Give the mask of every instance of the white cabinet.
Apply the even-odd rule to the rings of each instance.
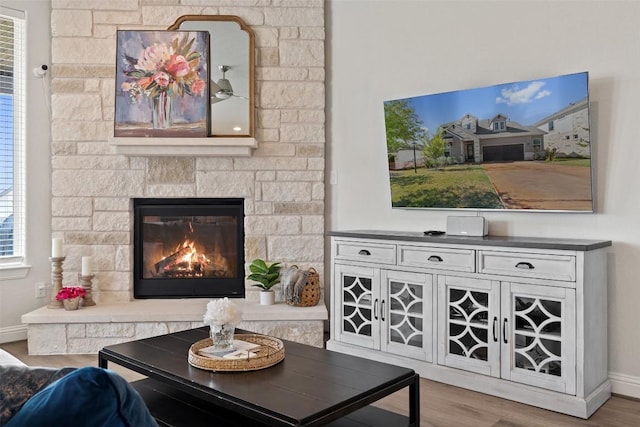
[[[411,367],[424,377],[587,419],[612,393],[607,375],[606,250],[611,241],[526,238],[467,238],[440,236],[436,237],[404,232],[356,231],[332,233],[332,277],[331,338],[327,344],[328,349]]]
[[[383,339],[381,343],[381,351],[430,362],[433,360],[433,317],[435,296],[432,275],[390,270],[383,270],[381,275],[383,295],[381,310],[384,315],[382,319],[383,329]]]
[[[478,279],[447,276],[438,276],[439,306],[438,363],[443,365],[570,394],[575,394],[576,377],[575,350],[575,290],[570,289]]]
[[[501,288],[501,306],[502,324],[500,329],[501,337],[501,377],[507,379],[569,394],[576,394],[576,301],[574,289],[559,287],[540,286],[507,282],[503,282]]]
[[[433,287],[431,275],[379,269],[375,267],[350,266],[338,264],[335,269],[334,276],[335,283],[339,284],[334,295],[337,300],[336,306],[340,308],[333,325],[335,335],[340,341],[403,356],[426,361],[432,361],[433,301]]]
[[[334,289],[334,298],[338,299],[336,304],[339,310],[339,316],[333,323],[336,335],[341,342],[356,344],[367,348],[380,349],[380,324],[378,312],[380,301],[379,293],[380,289],[380,272],[378,268],[337,265],[335,271],[335,282],[340,285]]]
[[[491,376],[500,376],[500,349],[499,330],[500,308],[500,285],[499,281],[443,275],[438,277],[438,363],[443,365]]]
[[[513,275],[521,277],[567,281],[574,282],[576,279],[576,257],[572,255],[537,253],[528,253],[496,251],[478,250],[478,272],[481,273],[501,275]]]

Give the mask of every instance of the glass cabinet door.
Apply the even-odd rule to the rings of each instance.
[[[571,289],[509,283],[502,283],[503,303],[503,315],[510,326],[505,340],[502,355],[502,377],[562,392],[573,394],[575,390],[575,313],[575,290]]]
[[[500,289],[499,282],[495,281],[449,276],[438,276],[438,314],[439,318],[438,345],[438,363],[448,366],[462,369],[496,377],[500,375],[500,352],[499,331]]]
[[[343,265],[335,265],[335,283],[339,284],[335,297],[337,302],[336,306],[341,310],[340,317],[337,323],[335,332],[341,341],[372,348],[379,348],[380,314],[381,304],[379,293],[380,276],[378,269]]]
[[[382,278],[382,321],[382,350],[388,352],[431,362],[433,358],[433,306],[434,298],[432,276],[424,273],[412,273],[383,270],[381,274]]]

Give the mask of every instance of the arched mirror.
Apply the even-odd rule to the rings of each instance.
[[[216,137],[254,137],[254,56],[254,35],[250,28],[237,16],[225,15],[185,15],[178,18],[167,30],[209,31],[210,35],[210,60],[209,67],[211,78],[210,84],[211,104],[211,136]]]

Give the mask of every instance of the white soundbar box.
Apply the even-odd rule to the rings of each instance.
[[[454,236],[469,236],[480,237],[488,235],[488,221],[486,221],[484,217],[476,216],[448,216],[447,221],[446,234]]]

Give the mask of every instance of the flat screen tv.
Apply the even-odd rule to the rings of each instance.
[[[594,212],[592,172],[592,140],[590,136],[588,72],[574,74],[384,101],[386,137],[392,204],[392,208],[410,208]]]

